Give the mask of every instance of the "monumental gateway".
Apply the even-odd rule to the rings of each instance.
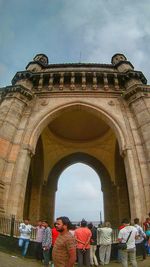
[[[34,57],[33,61],[29,62],[25,70],[17,72],[12,80],[12,85],[0,89],[0,214],[5,216],[14,215],[18,220],[28,216],[33,222],[39,218],[46,218],[52,223],[54,218],[55,206],[55,196],[60,175],[64,169],[74,163],[81,162],[91,166],[97,173],[101,181],[101,188],[104,198],[104,210],[105,218],[111,221],[113,225],[117,225],[124,217],[139,217],[142,221],[150,211],[150,88],[142,72],[134,70],[133,66],[123,54],[118,53],[113,56],[110,64],[83,63],[63,64],[49,64],[47,55],[39,54]]]

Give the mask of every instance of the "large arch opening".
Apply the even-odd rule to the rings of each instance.
[[[112,122],[108,124],[108,118],[105,120],[101,113],[91,108],[80,105],[74,105],[63,109],[54,115],[43,130],[37,142],[35,154],[32,159],[29,174],[26,192],[26,200],[24,210],[24,214],[36,219],[40,217],[47,218],[52,223],[54,219],[55,209],[55,199],[59,177],[63,170],[73,164],[79,162],[86,164],[93,168],[101,178],[102,189],[104,196],[104,208],[105,218],[111,221],[113,225],[117,225],[121,221],[123,217],[129,217],[130,215],[129,199],[124,164],[123,158],[120,154],[119,144],[121,141],[116,137],[116,133],[110,126]]]
[[[64,214],[70,218],[74,222],[79,222],[84,217],[87,221],[91,221],[97,223],[104,220],[103,194],[101,187],[101,180],[97,173],[91,167],[86,164],[80,163],[75,163],[64,170],[61,174],[58,181],[58,189],[56,193],[55,215],[55,219],[56,218]]]

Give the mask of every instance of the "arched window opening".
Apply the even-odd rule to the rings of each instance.
[[[76,163],[66,168],[61,174],[59,178],[58,187],[57,194],[56,192],[55,218],[62,216],[68,216],[72,222],[79,222],[83,217],[88,221],[97,223],[98,224],[100,220],[104,221],[103,194],[101,190],[101,183],[100,178],[96,172],[92,168],[85,164],[81,163]]]

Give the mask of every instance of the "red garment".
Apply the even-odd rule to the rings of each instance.
[[[54,244],[59,234],[60,233],[56,230],[55,226],[53,229],[52,227],[52,246],[54,246]]]
[[[145,232],[150,226],[150,220],[148,221],[148,220],[143,223],[144,228]]]
[[[86,246],[85,248],[88,249],[90,248],[90,240],[92,235],[91,230],[90,230],[86,227],[80,227],[76,229],[75,232],[75,237],[78,241],[77,242],[77,247],[78,249],[82,249],[84,246],[84,245],[89,239],[89,242]],[[84,243],[84,244],[80,243],[79,240]]]
[[[125,226],[126,225],[122,225],[118,227],[119,230],[123,229]]]

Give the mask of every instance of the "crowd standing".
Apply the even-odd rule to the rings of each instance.
[[[79,267],[84,266],[88,267],[93,266],[106,265],[110,263],[113,230],[109,221],[107,221],[97,227],[92,224],[92,222],[88,224],[86,220],[82,219],[79,225],[72,225],[68,217],[63,216],[56,219],[52,230],[46,220],[38,221],[36,226],[32,226],[29,222],[29,219],[25,219],[23,223],[20,224],[19,229],[20,233],[19,242],[19,246],[21,249],[22,256],[25,257],[27,253],[32,230],[36,230],[35,251],[35,258],[43,263],[45,267],[49,267],[50,260],[55,267],[73,267],[77,263]],[[119,231],[118,236],[118,260],[122,265],[124,267],[128,267],[128,259],[129,259],[132,267],[137,267],[136,254],[139,250],[144,261],[148,255],[150,257],[150,213],[149,216],[145,221],[142,226],[138,218],[134,218],[134,222],[131,226],[129,219],[123,219],[120,226],[118,227]]]

